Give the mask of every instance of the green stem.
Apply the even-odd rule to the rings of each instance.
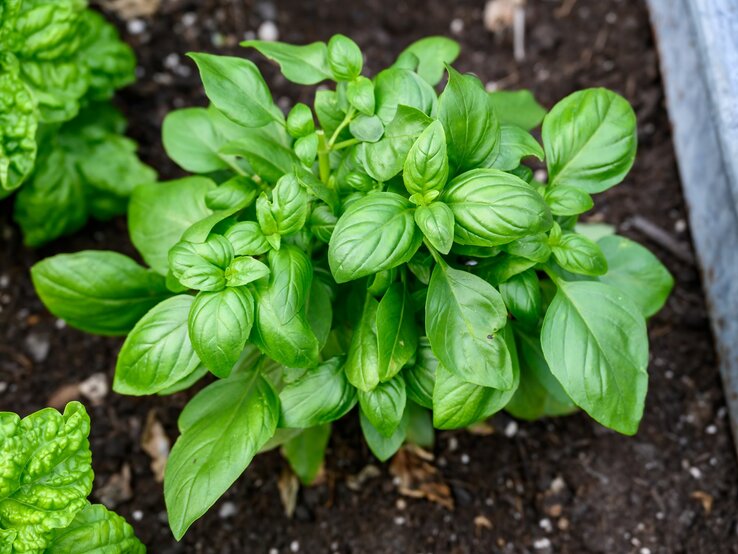
[[[330,177],[330,160],[329,156],[330,152],[330,147],[326,142],[325,133],[320,129],[317,133],[319,143],[318,144],[318,157],[320,178],[323,183],[327,185]]]
[[[225,163],[234,171],[241,176],[247,176],[246,172],[233,160],[230,157],[218,154],[218,157]]]
[[[339,150],[352,146],[361,142],[359,139],[353,138],[334,144],[333,148],[331,149],[335,151]]]
[[[340,133],[346,126],[350,124],[356,112],[355,108],[350,107],[341,123],[335,130],[328,144],[328,148],[332,149]]]

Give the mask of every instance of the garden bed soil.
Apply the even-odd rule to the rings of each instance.
[[[533,423],[517,422],[501,414],[479,433],[439,432],[432,465],[451,490],[455,505],[453,512],[437,502],[400,496],[388,468],[372,457],[360,437],[355,413],[336,425],[321,484],[300,492],[293,518],[284,515],[277,482],[286,465],[275,451],[259,457],[226,496],[177,545],[168,530],[160,482],[156,482],[140,440],[148,414],[153,412],[173,440],[176,436],[176,418],[188,395],[141,399],[110,394],[90,409],[93,421],[91,438],[96,476],[94,498],[113,502],[154,554],[183,553],[459,553],[483,552],[718,553],[738,552],[738,471],[697,267],[691,261],[691,247],[654,46],[645,5],[634,0],[527,2],[527,60],[514,63],[510,37],[495,38],[482,27],[482,1],[414,0],[284,0],[274,4],[221,0],[164,0],[153,19],[116,21],[139,56],[141,80],[119,96],[118,103],[130,120],[130,134],[140,142],[142,157],[168,179],[182,174],[164,155],[159,136],[162,118],[170,109],[205,103],[199,80],[184,53],[193,50],[245,54],[235,46],[248,30],[254,32],[266,18],[275,18],[281,39],[301,43],[327,38],[336,31],[351,34],[366,52],[370,73],[387,65],[412,40],[431,34],[455,34],[463,48],[457,67],[506,88],[529,87],[546,107],[579,87],[609,86],[632,101],[639,119],[639,153],[634,169],[623,185],[598,196],[592,219],[613,222],[623,233],[645,243],[664,261],[676,278],[676,287],[664,310],[650,321],[652,381],[640,433],[630,439],[605,430],[583,415]],[[1,207],[0,298],[0,408],[27,414],[59,399],[60,392],[99,371],[111,380],[120,339],[94,337],[64,326],[46,311],[33,292],[28,268],[44,256],[88,248],[117,250],[132,254],[124,219],[92,224],[80,233],[34,252],[23,247],[7,202]],[[281,105],[311,100],[260,59],[260,64]],[[678,256],[638,232],[635,215],[657,225],[676,240]]]

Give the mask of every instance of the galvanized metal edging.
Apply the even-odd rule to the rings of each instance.
[[[688,209],[692,235],[702,275],[735,442],[738,446],[738,2],[734,0],[647,0],[658,46],[662,74],[683,190]]]

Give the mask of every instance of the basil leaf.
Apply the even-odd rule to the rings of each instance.
[[[378,141],[383,137],[385,129],[381,120],[378,116],[374,115],[369,116],[361,114],[351,121],[349,128],[352,135],[357,139],[364,142],[374,143]]]
[[[440,199],[450,207],[455,219],[455,241],[461,245],[495,246],[512,242],[528,235],[548,230],[552,224],[552,219],[549,209],[534,187],[512,175],[495,169],[476,169],[458,176],[449,183]]]
[[[275,432],[279,414],[278,399],[270,384],[256,372],[250,372],[211,384],[199,393],[187,404],[179,419],[180,434],[170,454],[164,479],[164,493],[170,526],[176,539],[180,540],[191,524],[205,513],[235,481],[250,463],[254,456]]]
[[[251,40],[242,42],[240,46],[254,48],[266,57],[279,65],[282,73],[288,80],[294,83],[306,85],[312,85],[331,78],[332,74],[328,62],[328,48],[324,42],[316,42],[303,46],[299,46],[278,42]]]
[[[201,177],[190,177],[163,183],[138,186],[132,193],[128,214],[128,222],[131,239],[135,247],[141,254],[144,260],[153,270],[162,275],[167,275],[169,268],[169,250],[180,241],[183,233],[191,226],[212,213],[205,203],[205,197],[209,191],[215,189],[215,183],[209,179]]]
[[[71,401],[66,407],[63,415],[50,407],[32,414],[21,420],[15,413],[0,412],[0,445],[2,449],[2,484],[0,488],[0,527],[4,530],[3,545],[5,552],[40,552],[50,543],[56,530],[71,525],[76,515],[87,503],[86,498],[92,490],[93,476],[89,443],[90,420],[81,403]]]
[[[37,293],[50,312],[74,327],[92,333],[106,335],[124,335],[130,331],[138,320],[150,309],[169,296],[162,277],[140,266],[129,258],[116,252],[102,251],[84,251],[73,254],[62,254],[47,258],[35,264],[31,269],[31,276]]]
[[[185,241],[180,241],[169,251],[169,263],[173,276],[185,287],[197,290],[216,291],[223,289],[226,285],[225,268],[233,261],[234,253],[231,243],[224,237],[220,235],[214,235],[202,243],[196,243]]]
[[[563,235],[557,244],[556,243],[551,246],[554,258],[559,265],[564,269],[573,273],[594,276],[604,275],[608,270],[607,261],[599,246],[594,242],[582,235],[572,233]]]
[[[212,373],[221,378],[227,378],[244,350],[250,334],[254,318],[254,300],[250,291],[244,287],[229,287],[217,292],[200,292],[196,297],[189,312],[188,323],[189,336],[195,351],[202,362]]]
[[[369,195],[353,203],[341,217],[336,225],[330,240],[328,255],[329,263],[336,282],[342,283],[398,266],[408,261],[416,252],[422,241],[422,235],[414,223],[411,202],[399,195],[387,192]]]
[[[515,335],[520,353],[520,367],[521,373],[519,386],[510,402],[504,408],[515,417],[526,420],[533,420],[548,416],[567,415],[577,411],[577,407],[571,400],[551,372],[541,349],[540,335],[536,332],[532,335],[515,326]]]
[[[601,238],[597,242],[607,261],[608,271],[598,279],[608,284],[623,292],[633,300],[646,318],[653,316],[663,307],[674,285],[674,279],[658,258],[645,248],[633,241],[621,236],[612,235]]]
[[[303,227],[308,217],[308,194],[293,173],[281,178],[277,183],[272,193],[271,211],[277,224],[277,232],[283,236],[295,233]]]
[[[539,126],[547,112],[535,99],[530,90],[520,90],[518,91],[496,91],[489,93],[490,101],[495,109],[498,119],[502,125],[514,125],[527,131]]]
[[[592,198],[588,193],[578,188],[562,185],[553,187],[551,186],[545,188],[544,198],[553,214],[560,216],[569,216],[578,215],[591,209],[594,205]]]
[[[363,67],[363,56],[357,44],[349,38],[340,34],[335,34],[329,41],[327,47],[328,50],[327,57],[331,72],[335,80],[340,81],[351,81],[357,78],[360,74]]]
[[[406,393],[405,382],[402,376],[396,376],[390,380],[380,383],[373,389],[367,392],[363,391],[358,391],[358,397],[362,413],[379,433],[381,435],[387,438],[391,437],[402,421],[406,405]]]
[[[601,424],[626,435],[635,434],[642,416],[648,381],[648,340],[645,321],[638,308],[625,294],[607,284],[590,281],[557,281],[558,290],[545,316],[541,333],[542,349],[549,367],[571,399]]]
[[[247,177],[241,176],[236,176],[219,185],[215,189],[210,191],[206,194],[205,201],[207,207],[213,210],[220,210],[224,212],[228,212],[232,215],[235,211],[231,212],[234,208],[238,211],[252,204],[256,196],[258,187],[255,182]],[[192,226],[189,231],[191,233]]]
[[[256,282],[257,298],[256,317],[252,340],[269,357],[288,367],[299,368],[313,367],[318,363],[319,344],[307,320],[305,307],[312,280],[312,264],[303,251],[291,245],[284,245],[280,250],[270,252],[269,261],[271,272],[268,284],[261,281]]]
[[[549,186],[564,185],[577,187],[589,193],[601,192],[621,182],[632,166],[637,146],[636,117],[629,103],[616,93],[600,88],[577,91],[555,105],[543,121],[542,134],[549,176]]]
[[[291,428],[307,428],[331,422],[342,417],[352,409],[356,402],[356,390],[349,382],[343,369],[345,359],[341,357],[334,357],[307,371],[301,378],[285,385],[280,394],[281,413],[280,426]]]
[[[225,231],[224,236],[231,242],[235,256],[241,256],[245,255],[254,256],[266,253],[271,248],[258,223],[251,221],[241,221],[234,224]]]
[[[313,133],[296,140],[293,147],[295,154],[302,165],[308,168],[312,167],[318,154],[319,140],[317,133]]]
[[[548,236],[544,233],[538,233],[523,237],[515,241],[502,246],[507,253],[513,256],[520,257],[540,263],[545,263],[549,258],[551,254],[551,248],[548,242]]]
[[[306,104],[299,102],[289,112],[286,122],[286,127],[290,135],[295,138],[299,138],[307,136],[313,133],[315,129],[312,112]]]
[[[52,542],[44,549],[44,554],[59,554],[107,552],[114,553],[137,554],[146,554],[146,548],[136,537],[132,528],[124,518],[113,512],[108,510],[101,504],[87,504],[76,516],[69,526],[54,531]]]
[[[396,114],[390,123],[386,126],[383,138],[376,143],[364,143],[363,148],[363,165],[369,175],[377,181],[387,181],[396,175],[402,170],[407,156],[415,140],[431,122],[432,120],[419,110],[401,105],[397,107]]]
[[[375,110],[375,104],[374,83],[369,79],[362,76],[358,76],[347,84],[347,88],[346,93],[348,102],[361,113],[368,116],[373,115]]]
[[[216,109],[233,121],[246,127],[262,127],[273,121],[283,124],[284,118],[281,112],[274,104],[268,87],[258,69],[251,61],[241,58],[200,53],[189,53],[188,56],[197,64],[206,94]]]
[[[377,314],[379,303],[372,295],[367,293],[360,318],[354,328],[346,359],[345,370],[349,382],[360,391],[368,392],[375,388],[380,381],[379,374],[379,359],[377,329]]]
[[[410,421],[408,409],[406,410],[399,425],[390,437],[386,437],[380,433],[372,424],[366,416],[360,409],[359,413],[361,429],[368,446],[371,451],[380,461],[385,462],[397,452],[405,441]]]
[[[271,270],[263,263],[249,256],[235,257],[225,271],[226,285],[229,287],[239,287],[268,276]]]
[[[405,368],[402,373],[406,384],[407,397],[414,402],[426,408],[432,408],[432,397],[438,360],[433,353],[427,337],[420,337],[415,363]]]
[[[303,485],[309,486],[314,482],[322,467],[326,449],[331,435],[331,427],[329,423],[304,430],[295,437],[286,442],[282,448],[282,453],[287,460],[292,470],[298,477]]]
[[[316,337],[321,348],[326,344],[332,328],[333,318],[332,292],[330,286],[321,279],[315,277],[312,282],[307,303],[307,316],[308,322]]]
[[[527,270],[519,274],[500,284],[499,289],[506,306],[512,315],[523,324],[530,327],[536,327],[539,319],[542,313],[542,302],[540,286],[538,278],[534,270]]]
[[[510,171],[518,167],[522,159],[528,157],[534,157],[541,161],[545,158],[543,149],[532,135],[525,130],[519,127],[510,125],[502,125],[500,137],[500,152],[490,166],[505,171]]]
[[[326,244],[329,243],[336,224],[338,220],[329,207],[325,205],[318,205],[312,210],[309,223],[310,231],[321,241]]]
[[[500,332],[505,327],[507,320],[507,311],[501,296],[490,284],[475,275],[443,265],[436,265],[430,280],[425,308],[426,332],[434,353],[445,367],[462,379],[471,383],[503,390],[510,390],[515,385],[510,353]]]
[[[391,68],[381,71],[374,79],[375,113],[386,125],[392,122],[396,117],[401,106],[414,109],[429,116],[434,110],[437,101],[435,92],[432,87],[415,73],[408,70]]]
[[[499,147],[501,132],[499,123],[483,86],[476,77],[469,75],[462,75],[450,67],[447,67],[449,79],[445,89],[439,98],[438,111],[438,119],[442,122],[447,139],[449,163],[454,173],[458,173],[481,166],[492,155],[494,150]]]
[[[432,86],[437,85],[442,79],[446,63],[450,64],[458,57],[460,50],[459,43],[442,36],[429,36],[414,42],[403,51],[398,58],[398,62],[409,54],[414,57],[414,70],[428,83]]]
[[[445,132],[442,124],[438,121],[433,121],[421,134],[410,149],[404,163],[403,178],[406,189],[412,194],[418,193],[423,194],[429,191],[441,191],[448,177],[449,169]]]
[[[419,206],[416,210],[414,216],[415,221],[421,231],[435,249],[444,254],[448,254],[453,244],[454,236],[454,216],[449,206],[441,202],[435,202],[426,206]]]
[[[0,105],[0,196],[4,192],[13,190],[20,186],[32,172],[37,151],[36,134],[38,123],[38,117],[32,95],[18,75],[17,70],[6,66],[8,60],[0,59],[0,89],[4,101]]]
[[[316,115],[321,127],[326,135],[331,136],[342,122],[344,118],[345,111],[340,108],[338,104],[338,97],[335,91],[329,90],[318,90],[315,95],[314,107]],[[343,136],[339,134],[339,139]]]
[[[178,295],[159,303],[143,316],[126,338],[117,360],[113,388],[119,394],[137,395],[154,394],[171,386],[190,375],[198,368],[200,361],[192,346],[187,328],[188,317],[194,298],[188,295]]]
[[[244,128],[234,123],[212,108],[187,108],[173,111],[165,117],[162,127],[162,141],[168,156],[184,170],[196,173],[207,173],[219,170],[232,168],[235,164],[235,157],[219,153],[223,146],[243,134]]]
[[[227,143],[221,147],[220,153],[226,155],[233,155],[245,158],[258,175],[270,183],[275,183],[284,175],[291,172],[299,161],[291,149],[283,145],[279,141],[260,132],[244,133],[238,138]]]
[[[395,377],[416,352],[418,341],[418,332],[415,325],[413,308],[409,292],[402,283],[394,283],[388,288],[378,306],[376,324],[378,345],[379,377],[381,381],[387,381]]]

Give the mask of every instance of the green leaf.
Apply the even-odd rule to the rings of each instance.
[[[377,181],[387,181],[396,175],[402,170],[406,158],[416,139],[431,122],[432,120],[419,110],[401,105],[397,108],[395,118],[386,126],[383,139],[373,143],[364,143],[363,148],[363,165],[369,175]]]
[[[543,149],[529,132],[519,127],[510,125],[502,125],[501,130],[499,154],[490,166],[505,171],[510,171],[518,167],[523,159],[527,157],[534,157],[541,161],[545,158]]]
[[[258,69],[251,61],[241,58],[200,53],[188,53],[189,57],[194,60],[199,70],[206,94],[216,109],[233,121],[246,127],[262,127],[273,121],[282,123],[284,119],[280,110],[274,105],[270,91]]]
[[[33,98],[18,74],[17,61],[9,55],[0,57],[0,195],[6,191],[12,191],[21,185],[31,173],[33,169],[37,151],[36,134],[38,123],[38,116]],[[17,67],[8,67],[9,63]]]
[[[374,83],[369,79],[362,76],[358,76],[347,84],[347,88],[346,93],[348,102],[361,113],[370,116],[374,114],[375,108],[375,104]]]
[[[221,184],[206,194],[205,201],[208,208],[224,212],[229,213],[228,217],[237,211],[251,205],[256,197],[258,185],[254,181],[247,177],[241,176],[236,176]],[[192,226],[187,233],[192,233]],[[209,234],[210,228],[205,236]],[[210,217],[217,215],[213,214]]]
[[[459,44],[452,40],[442,36],[430,36],[419,40],[413,43],[404,50],[400,55],[399,60],[408,54],[413,55],[417,61],[416,72],[428,83],[432,86],[438,85],[442,78],[446,64],[451,64],[458,57],[460,50]]]
[[[282,73],[290,82],[306,85],[312,85],[333,77],[328,62],[328,48],[324,42],[316,42],[306,45],[300,46],[278,42],[252,40],[242,42],[241,46],[254,48],[267,58],[279,64]]]
[[[407,405],[407,409],[409,414],[409,421],[406,436],[406,441],[426,449],[432,450],[435,442],[435,434],[433,426],[432,416],[430,411],[410,401]]]
[[[512,277],[532,268],[536,265],[535,261],[529,259],[503,253],[486,261],[480,268],[480,273],[486,281],[494,285],[498,285],[508,280]]]
[[[56,316],[66,321],[69,325],[91,333],[107,335],[124,335],[130,331],[138,320],[150,309],[169,296],[162,277],[140,266],[126,256],[111,251],[85,251],[72,254],[62,254],[47,258],[35,264],[31,269],[31,276],[37,292],[46,307]]]
[[[277,231],[281,236],[289,235],[298,231],[303,227],[307,219],[309,210],[308,204],[309,200],[308,193],[294,174],[289,174],[282,177],[277,183],[272,193],[271,210],[277,226]]]
[[[594,276],[604,275],[608,270],[607,261],[599,246],[594,242],[582,235],[573,233],[563,235],[557,244],[552,244],[551,246],[554,258],[559,265],[564,269],[573,273]]]
[[[315,95],[314,108],[317,117],[321,127],[326,135],[331,136],[344,119],[345,111],[339,106],[337,92],[330,90],[318,90]]]
[[[170,387],[195,372],[200,364],[189,337],[187,328],[189,315],[194,298],[189,295],[177,295],[158,304],[142,317],[127,337],[117,359],[113,389],[120,394],[137,395],[154,394]]]
[[[546,112],[545,108],[536,101],[530,90],[520,90],[518,91],[496,91],[489,93],[490,101],[495,109],[498,119],[502,125],[513,125],[526,130],[530,130],[538,126],[542,122]]]
[[[379,369],[379,377],[381,381],[387,381],[394,378],[415,353],[418,343],[418,333],[414,319],[414,312],[409,292],[402,283],[394,283],[388,288],[378,306],[376,326],[377,330]]]
[[[633,300],[646,318],[653,316],[662,308],[674,285],[674,279],[658,258],[645,248],[633,241],[621,236],[612,235],[601,238],[597,242],[607,261],[608,271],[598,279],[608,284],[623,292]]]
[[[406,438],[410,419],[408,410],[406,410],[398,426],[390,437],[386,437],[380,433],[372,424],[362,410],[359,411],[361,429],[368,446],[371,451],[380,461],[385,462],[397,452],[404,442]]]
[[[358,397],[362,414],[366,417],[379,434],[387,438],[391,437],[402,421],[407,399],[405,382],[402,376],[396,376],[390,380],[379,383],[375,388],[367,392],[359,390]]]
[[[279,405],[277,396],[269,383],[256,372],[247,372],[211,384],[195,396],[186,406],[179,419],[180,435],[170,453],[164,479],[164,493],[170,526],[176,539],[180,540],[193,522],[203,515],[243,472],[256,454],[274,434],[279,416]]]
[[[522,323],[530,327],[536,327],[542,313],[542,299],[539,281],[535,271],[531,269],[514,276],[505,282],[500,284],[499,289],[506,306],[512,315]]]
[[[410,149],[404,163],[403,178],[405,186],[410,194],[420,193],[424,194],[430,191],[441,191],[447,180],[449,171],[445,131],[441,122],[436,120],[431,123],[421,134]]]
[[[434,353],[444,366],[463,380],[483,386],[506,390],[513,388],[514,377],[510,353],[501,332],[507,321],[507,311],[499,292],[484,280],[470,273],[437,264],[430,280],[425,308],[426,332]]]
[[[228,228],[224,235],[231,243],[236,256],[241,256],[245,255],[254,256],[266,253],[271,248],[258,223],[251,221],[239,221]]]
[[[589,193],[601,192],[621,182],[629,171],[634,161],[637,146],[636,117],[629,103],[616,93],[600,88],[575,92],[557,103],[543,121],[542,134],[549,175],[549,186],[564,185],[577,187]]]
[[[645,321],[638,308],[624,293],[604,283],[589,281],[564,282],[557,281],[558,291],[547,311],[541,333],[542,349],[549,367],[571,399],[600,423],[623,434],[631,435],[636,432],[642,415],[648,383],[648,340]]]
[[[299,368],[313,367],[318,364],[319,346],[318,341],[309,325],[306,314],[306,302],[312,282],[312,265],[305,253],[293,245],[285,245],[278,251],[273,251],[269,253],[270,278],[268,284],[261,280],[256,282],[257,298],[256,316],[252,339],[255,344],[269,357],[288,367]]]
[[[328,63],[333,77],[338,81],[351,81],[359,77],[363,66],[363,57],[361,51],[356,43],[348,37],[340,34],[335,34],[329,41],[327,47],[328,50],[327,55]]]
[[[227,143],[221,147],[220,153],[226,155],[234,155],[242,157],[247,160],[257,175],[271,183],[275,183],[284,175],[293,171],[294,167],[299,161],[291,149],[283,145],[276,139],[260,132],[243,133],[239,138]]]
[[[321,279],[316,277],[312,282],[307,303],[307,317],[309,324],[315,335],[321,348],[326,344],[329,335],[331,331],[333,320],[333,302],[331,287]]]
[[[286,442],[282,448],[282,453],[287,460],[293,471],[298,477],[303,485],[308,486],[314,482],[322,467],[326,449],[331,435],[331,427],[329,423],[304,430],[295,437]]]
[[[378,116],[374,115],[369,116],[361,114],[350,122],[349,129],[354,138],[364,142],[374,143],[379,141],[383,137],[385,129],[381,120]]]
[[[445,89],[439,98],[438,111],[438,118],[443,124],[448,145],[449,163],[454,173],[458,173],[481,166],[486,160],[492,156],[495,149],[499,147],[501,131],[499,123],[483,86],[475,76],[460,74],[451,67],[447,67],[449,79]]]
[[[108,510],[101,504],[89,504],[79,512],[69,526],[55,531],[51,544],[44,550],[44,554],[145,554],[146,548],[136,537],[132,528],[124,518],[113,512]]]
[[[512,242],[525,236],[548,230],[552,224],[552,217],[543,199],[533,186],[510,174],[494,169],[476,169],[460,175],[450,182],[440,199],[450,207],[455,219],[455,241],[461,245],[495,246]]]
[[[319,140],[317,133],[313,133],[297,139],[294,144],[294,151],[296,156],[302,165],[308,168],[312,167],[318,154]]]
[[[286,127],[290,135],[295,138],[299,138],[307,136],[313,133],[315,129],[312,112],[306,104],[299,102],[289,112],[286,122]]]
[[[505,251],[513,256],[520,257],[540,263],[545,263],[549,258],[551,254],[551,248],[548,241],[548,236],[544,233],[536,233],[521,238],[515,241],[502,246]]]
[[[250,256],[235,257],[225,271],[226,287],[239,287],[268,276],[270,272],[268,266]]]
[[[432,397],[438,360],[433,353],[427,337],[420,337],[415,363],[407,367],[403,370],[402,374],[406,383],[406,389],[408,398],[414,402],[426,408],[432,408]]]
[[[545,188],[544,198],[553,214],[560,216],[572,216],[581,214],[591,209],[594,205],[592,198],[588,193],[578,188],[562,185],[552,187],[550,186]]]
[[[377,315],[379,303],[372,295],[367,293],[360,317],[353,331],[345,365],[345,372],[350,383],[361,391],[368,392],[375,388],[380,381],[379,374],[379,359],[377,329]]]
[[[87,503],[86,499],[92,488],[93,475],[88,437],[90,429],[90,420],[81,403],[71,402],[66,407],[63,415],[50,407],[36,412],[21,420],[15,413],[0,412],[0,450],[3,454],[0,461],[0,528],[6,530],[4,552],[43,552],[52,539],[55,530],[65,528],[71,524],[77,514]]]
[[[309,370],[300,378],[285,385],[280,394],[281,415],[280,426],[291,428],[307,428],[328,423],[341,418],[352,409],[356,402],[356,390],[349,382],[343,369],[345,359],[341,357],[334,357]]]
[[[415,225],[413,217],[412,205],[406,198],[394,193],[384,192],[371,194],[351,204],[336,225],[330,240],[328,255],[330,266],[336,282],[342,283],[398,266],[410,260],[422,243],[422,235]]]
[[[504,409],[515,417],[530,421],[550,416],[568,415],[578,410],[551,372],[545,359],[541,347],[540,336],[538,332],[531,334],[515,327],[515,334],[520,354],[520,384],[513,397]]]
[[[198,243],[186,241],[180,241],[169,251],[169,263],[172,274],[183,286],[191,289],[209,291],[217,291],[223,289],[226,285],[225,269],[229,266],[234,257],[234,252],[231,243],[224,237],[220,235],[213,235],[204,242]]]
[[[391,68],[381,71],[374,80],[375,112],[386,125],[392,122],[396,117],[401,106],[408,108],[414,108],[421,113],[429,115],[433,112],[437,102],[436,94],[432,87],[414,72],[408,70]]]
[[[420,206],[415,210],[414,218],[416,223],[424,235],[435,249],[444,254],[448,254],[453,244],[454,236],[454,216],[449,206],[441,202],[435,202],[425,206]]]
[[[169,250],[182,239],[182,234],[191,226],[212,213],[205,203],[205,196],[217,186],[209,179],[201,177],[190,177],[163,183],[144,185],[134,189],[129,206],[128,219],[129,230],[132,242],[145,261],[153,270],[162,275],[166,275],[169,270]]]
[[[244,287],[228,287],[218,292],[200,292],[192,304],[188,319],[188,332],[193,348],[204,365],[219,378],[227,378],[244,350],[250,334],[254,318],[254,299],[250,291]]]
[[[232,168],[235,163],[235,158],[220,153],[221,148],[227,143],[239,137],[244,132],[244,128],[234,123],[212,108],[187,108],[170,112],[164,119],[162,127],[162,139],[164,147],[169,157],[185,170],[196,173],[207,173],[219,170]]]

